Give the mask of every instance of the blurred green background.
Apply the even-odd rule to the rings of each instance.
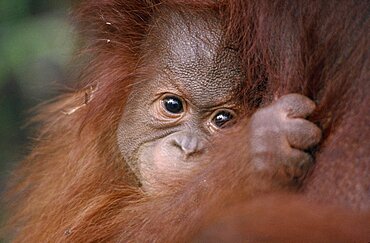
[[[38,104],[55,96],[62,90],[68,87],[70,78],[68,65],[73,51],[73,30],[69,21],[68,16],[71,3],[67,1],[35,0],[0,0],[0,193],[4,188],[6,177],[14,166],[26,155],[28,151],[32,128],[25,126],[31,115],[30,109]]]

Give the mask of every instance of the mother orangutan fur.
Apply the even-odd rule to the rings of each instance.
[[[15,173],[10,192],[11,206],[8,236],[17,242],[172,241],[186,241],[195,236],[221,236],[248,237],[252,240],[282,240],[284,235],[289,239],[343,240],[348,239],[370,239],[369,214],[352,213],[346,210],[369,210],[370,200],[369,126],[370,122],[369,73],[369,4],[365,1],[310,1],[278,0],[274,1],[236,0],[228,2],[203,1],[145,1],[115,0],[95,1],[85,0],[76,13],[76,19],[87,42],[86,52],[92,60],[82,72],[82,88],[74,93],[64,95],[56,102],[44,107],[35,120],[43,124],[30,154]],[[124,164],[117,148],[116,132],[126,98],[136,76],[135,69],[143,51],[141,47],[154,11],[164,5],[170,8],[198,11],[212,10],[224,20],[226,35],[239,50],[247,76],[243,86],[245,106],[251,112],[286,93],[301,93],[316,101],[319,107],[311,119],[323,128],[324,140],[316,152],[316,166],[300,191],[301,197],[278,195],[252,200],[263,192],[275,190],[273,185],[263,184],[263,178],[243,173],[248,170],[248,164],[241,163],[243,155],[235,153],[242,144],[243,138],[236,135],[226,143],[222,143],[222,153],[214,156],[213,163],[197,176],[176,183],[161,195],[147,196],[137,187],[133,176]],[[212,222],[235,226],[230,228],[206,228]],[[288,228],[276,230],[284,219]],[[326,204],[311,206],[306,200]],[[318,217],[313,213],[321,210],[323,217]],[[283,202],[292,207],[285,211]],[[297,212],[301,220],[294,221]],[[318,233],[312,239],[311,230]]]

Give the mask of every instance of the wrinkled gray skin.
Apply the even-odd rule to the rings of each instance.
[[[137,80],[128,98],[118,131],[118,142],[122,155],[141,183],[144,190],[150,192],[160,190],[162,184],[187,173],[207,160],[207,146],[211,138],[225,128],[216,128],[211,120],[219,110],[232,110],[237,118],[242,112],[237,94],[243,75],[235,52],[222,43],[220,23],[208,15],[164,11],[154,22],[143,48],[145,52]],[[255,164],[263,168],[264,154],[273,155],[279,162],[283,161],[289,165],[301,168],[310,163],[311,157],[299,149],[305,149],[317,143],[320,139],[320,131],[316,126],[304,119],[292,119],[298,117],[304,117],[312,112],[315,106],[313,102],[302,96],[293,95],[255,113],[251,119],[253,131],[250,136],[252,140],[250,151],[256,154]],[[182,98],[185,104],[184,112],[179,117],[172,117],[165,113],[161,101],[166,94],[175,95]]]

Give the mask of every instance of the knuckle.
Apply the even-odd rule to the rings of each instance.
[[[320,141],[322,137],[322,131],[319,127],[315,125],[314,128],[314,133],[317,140]]]
[[[310,123],[310,128],[307,130],[309,131],[308,134],[309,135],[308,137],[310,141],[310,143],[308,143],[312,146],[315,145],[320,142],[322,137],[322,133],[321,129],[314,124],[315,123]]]
[[[314,163],[313,162],[313,157],[308,153],[298,150],[292,150],[291,152],[285,155],[286,156],[284,160],[280,160],[281,163],[275,163],[275,169],[276,174],[275,178],[279,178],[284,184],[296,187],[300,185],[312,167]]]
[[[311,155],[308,153],[301,151],[299,151],[298,154],[299,154],[289,165],[288,170],[289,168],[289,173],[294,177],[299,177],[305,174],[311,167],[313,163],[313,159]]]
[[[288,94],[281,97],[282,101],[283,102],[287,105],[293,105],[297,103],[301,103],[306,101],[304,100],[307,99],[305,96],[295,93],[291,93],[293,94]]]
[[[307,101],[307,105],[309,106],[310,110],[312,110],[312,111],[316,109],[316,103],[312,100],[306,97]]]
[[[280,106],[289,113],[311,113],[316,109],[316,105],[314,101],[313,101],[307,97],[300,94],[292,93],[294,94],[290,94],[283,96],[277,101]]]

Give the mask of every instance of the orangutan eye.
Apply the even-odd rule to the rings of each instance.
[[[212,123],[213,123],[215,127],[220,128],[224,127],[226,123],[227,123],[233,119],[235,115],[234,112],[226,110],[222,110],[222,111],[217,112],[212,119]]]
[[[184,111],[183,104],[181,99],[175,96],[166,96],[162,101],[162,102],[164,109],[170,113],[175,114],[179,114],[183,112]]]

